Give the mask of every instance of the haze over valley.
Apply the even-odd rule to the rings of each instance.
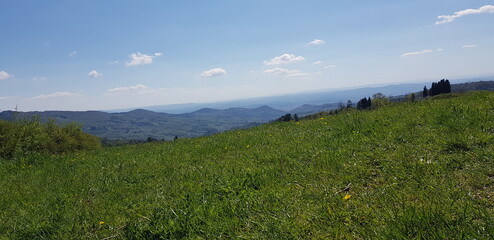
[[[494,54],[493,17],[494,5],[484,1],[434,1],[392,2],[383,0],[370,2],[294,1],[205,2],[201,1],[184,2],[80,1],[58,1],[43,2],[30,0],[26,1],[1,1],[0,7],[5,10],[0,16],[0,110],[37,111],[57,110],[70,111],[136,109],[148,106],[166,106],[175,104],[233,102],[244,99],[261,98],[326,90],[335,91],[373,86],[428,83],[442,79],[458,80],[482,78],[494,75],[491,58]],[[299,107],[284,99],[275,107],[285,111]],[[266,104],[244,106],[241,100],[238,106],[213,107],[222,109],[232,107],[259,107]],[[333,101],[316,103],[307,98],[305,104],[325,104]],[[190,112],[201,108],[195,108],[174,113]]]

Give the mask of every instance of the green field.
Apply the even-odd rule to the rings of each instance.
[[[347,110],[334,115],[296,122],[272,123],[246,130],[231,131],[211,136],[170,142],[104,148],[97,150],[54,155],[34,154],[24,158],[0,160],[0,239],[300,239],[494,239],[494,92],[472,92],[460,95],[441,95],[423,101],[392,104],[372,111]]]

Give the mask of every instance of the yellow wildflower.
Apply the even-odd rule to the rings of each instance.
[[[104,221],[100,221],[99,224],[100,225],[102,225],[106,223]]]
[[[346,194],[343,198],[343,200],[347,200],[351,198],[351,195],[350,194]]]
[[[323,116],[322,118],[321,116],[320,120],[324,120]]]

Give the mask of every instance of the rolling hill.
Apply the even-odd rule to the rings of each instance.
[[[21,112],[5,111],[0,114],[0,119],[6,120],[21,119],[29,119],[36,115],[44,121],[52,119],[59,123],[77,122],[81,124],[84,131],[102,138],[113,139],[133,139],[144,140],[149,137],[159,139],[171,140],[176,136],[181,137],[195,137],[208,135],[236,128],[261,124],[275,119],[284,114],[286,112],[263,106],[255,109],[234,108],[222,110],[216,109],[204,109],[185,114],[177,114],[159,113],[141,109],[133,110],[129,112],[117,113],[109,113],[97,111],[86,111],[82,112],[70,111]]]
[[[493,239],[494,233],[494,92],[472,92],[464,94],[445,94],[416,102],[394,103],[375,110],[345,110],[337,114],[296,122],[275,122],[245,130],[236,130],[204,137],[167,142],[133,145],[55,155],[34,154],[14,159],[0,159],[0,239],[303,239]],[[196,114],[210,114],[210,109]]]
[[[421,91],[424,86],[430,87],[432,80],[421,83],[402,83],[344,89],[326,89],[289,94],[274,96],[235,100],[231,101],[207,103],[191,103],[141,107],[143,109],[159,112],[163,112],[177,114],[193,112],[205,108],[223,109],[232,108],[255,108],[263,106],[267,106],[285,111],[294,113],[293,110],[303,105],[315,105],[336,104],[340,102],[346,103],[349,100],[356,102],[361,98],[367,96],[371,96],[376,93],[382,93],[387,96],[396,96]],[[494,76],[487,76],[480,78],[470,78],[451,80],[453,92],[469,91],[476,90],[490,90],[494,89]],[[123,110],[113,110],[109,112],[120,112],[134,110],[132,109],[127,109]],[[322,111],[332,110],[326,109]]]

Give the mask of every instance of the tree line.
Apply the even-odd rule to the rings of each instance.
[[[433,96],[445,93],[451,93],[451,86],[449,80],[445,79],[443,79],[438,82],[437,83],[433,82],[431,87],[429,90],[425,85],[422,94],[424,98],[428,97],[429,96]]]
[[[390,99],[381,93],[377,93],[372,95],[372,99],[369,97],[365,97],[359,100],[356,105],[356,109],[359,110],[376,109],[390,103]],[[429,96],[433,96],[441,94],[451,93],[451,85],[449,79],[443,79],[437,82],[433,82],[429,90],[425,85],[422,93],[423,99]],[[340,102],[339,107],[333,110],[309,115],[303,117],[303,119],[314,118],[325,115],[331,115],[336,114],[346,109],[354,108],[352,101],[348,100],[347,104]],[[275,120],[279,122],[299,121],[299,118],[296,113],[293,117],[290,113],[288,113]],[[406,97],[406,101],[415,102],[416,100],[416,93],[411,93]]]

